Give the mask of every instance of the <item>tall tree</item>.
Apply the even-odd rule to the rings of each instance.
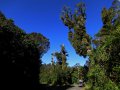
[[[66,60],[67,62],[67,57],[68,55],[64,45],[65,44],[61,45],[61,49],[60,52],[56,52],[52,53],[52,56],[55,56],[57,60],[57,64],[61,65],[62,69],[65,70],[67,66]]]
[[[2,77],[1,77],[3,81],[1,81],[3,85],[4,86],[8,87],[12,89],[16,89],[20,88],[22,89],[27,88],[25,89],[32,88],[37,88],[39,84],[39,74],[41,62],[41,58],[44,53],[49,49],[49,40],[41,34],[35,33],[27,34],[21,29],[14,24],[13,20],[9,19],[7,19],[0,11],[0,53],[1,65],[3,66],[1,71]]]
[[[75,11],[73,15],[69,8],[64,8],[62,13],[61,18],[63,22],[69,29],[69,36],[68,34],[69,39],[77,54],[81,55],[79,56],[85,56],[83,57],[89,56],[88,76],[87,74],[89,81],[91,90],[110,90],[108,89],[115,90],[120,90],[118,89],[119,83],[119,70],[120,72],[119,63],[120,65],[119,58],[119,40],[118,42],[119,37],[119,33],[120,17],[120,4],[119,0],[114,0],[111,7],[109,9],[103,8],[102,12],[101,16],[102,15],[103,26],[101,30],[95,35],[95,39],[92,40],[96,47],[91,47],[91,41],[90,36],[86,33],[85,24],[86,19],[85,8],[85,4],[83,3],[78,4],[77,6],[76,13]],[[107,80],[108,82],[108,83],[106,82]]]
[[[66,70],[67,66],[67,62],[65,61],[67,61],[67,57],[68,55],[64,45],[65,44],[61,45],[61,51],[60,52],[62,56],[62,69],[65,70]]]
[[[81,56],[86,57],[87,55],[87,50],[91,49],[91,45],[90,47],[91,41],[90,36],[86,33],[86,29],[85,25],[86,21],[86,11],[85,13],[86,9],[85,5],[82,1],[80,4],[79,2],[76,6],[76,9],[74,13],[72,15],[72,11],[68,8],[64,7],[61,15],[61,19],[65,25],[66,26],[69,28],[68,37],[70,42],[74,48],[77,54],[79,54]]]
[[[96,43],[96,48],[94,50],[93,55],[90,60],[89,75],[89,79],[91,78],[93,89],[97,87],[101,88],[102,89],[107,89],[111,88],[111,90],[118,90],[119,82],[119,69],[120,61],[119,63],[118,58],[120,58],[118,52],[119,46],[119,42],[118,37],[119,39],[119,34],[120,16],[120,2],[118,0],[114,0],[111,7],[109,9],[103,8],[102,12],[101,16],[102,15],[103,26],[101,30],[95,35],[97,37],[93,40],[94,42],[95,45]],[[105,79],[109,81],[108,84],[105,84],[106,82]],[[105,85],[102,87],[100,87],[101,84],[103,84]],[[112,88],[113,85],[116,88]],[[100,79],[102,80],[104,81],[100,81]],[[96,87],[95,85],[96,83]],[[95,68],[97,69],[94,69]]]

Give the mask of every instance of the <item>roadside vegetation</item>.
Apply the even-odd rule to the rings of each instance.
[[[14,21],[5,17],[3,13],[0,12],[0,57],[2,69],[1,72],[1,82],[2,82],[1,86],[7,86],[3,89],[9,88],[10,89],[26,89],[30,88],[34,90],[39,89],[47,90],[58,89],[65,90],[73,84],[79,84],[79,80],[83,80],[85,87],[82,89],[89,90],[120,90],[120,4],[119,0],[114,0],[110,8],[103,7],[101,13],[101,17],[103,24],[102,28],[99,29],[98,33],[94,35],[94,38],[90,36],[87,32],[86,27],[87,14],[86,13],[86,6],[84,2],[78,3],[74,11],[70,10],[68,7],[64,7],[61,13],[61,20],[66,27],[68,27],[68,39],[78,55],[88,59],[83,67],[78,63],[71,68],[67,62],[67,58],[69,57],[69,53],[63,44],[60,47],[60,51],[55,52],[51,53],[51,63],[47,64],[43,64],[41,59],[44,54],[49,50],[50,46],[50,41],[46,37],[39,33],[34,32],[32,33],[27,33],[23,30],[14,24]]]
[[[68,27],[69,30],[68,33],[69,40],[74,48],[77,54],[84,57],[88,56],[89,58],[88,62],[87,63],[87,69],[85,77],[87,86],[89,88],[86,90],[120,90],[120,51],[119,53],[120,47],[120,4],[119,0],[114,0],[111,7],[107,9],[108,8],[103,7],[101,14],[101,18],[103,23],[103,26],[95,36],[95,38],[93,38],[89,35],[86,32],[86,26],[85,28],[86,19],[87,19],[85,3],[83,2],[80,3],[76,5],[76,7],[75,12],[71,13],[73,12],[68,8],[64,7],[62,12],[61,19],[63,21],[64,25]]]

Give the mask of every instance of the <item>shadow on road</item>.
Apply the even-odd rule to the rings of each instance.
[[[74,87],[69,85],[63,86],[49,86],[45,84],[41,84],[40,87],[41,90],[65,90],[69,88]]]

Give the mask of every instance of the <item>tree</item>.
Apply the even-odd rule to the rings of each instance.
[[[69,28],[68,37],[70,42],[74,48],[77,54],[79,54],[81,56],[86,57],[87,55],[87,50],[91,49],[91,45],[89,44],[91,44],[91,40],[90,36],[86,33],[85,22],[86,24],[86,12],[85,14],[86,9],[85,5],[83,2],[79,3],[75,6],[77,7],[73,15],[72,12],[69,8],[64,7],[63,10],[62,14],[61,15],[61,19],[65,25],[66,26]]]
[[[71,75],[70,70],[67,65],[66,60],[67,62],[67,57],[68,55],[64,45],[61,45],[61,48],[59,52],[55,52],[51,54],[52,56],[52,64],[42,65],[43,67],[40,74],[40,82],[43,83],[55,85],[62,85],[66,84],[71,83]],[[54,58],[54,56],[57,60],[55,63]],[[48,73],[47,75],[45,74]]]
[[[88,77],[90,81],[92,84],[92,90],[94,90],[96,88],[105,89],[118,90],[119,86],[119,68],[119,63],[118,58],[120,58],[118,54],[119,44],[118,37],[119,39],[119,29],[118,29],[120,22],[119,17],[120,19],[120,13],[119,15],[120,7],[120,2],[118,0],[114,0],[113,4],[112,5],[109,9],[103,8],[102,12],[102,16],[103,26],[101,30],[96,34],[96,38],[93,40],[96,45],[96,47],[92,53],[93,54],[91,58],[90,56],[90,63],[88,75],[90,77]],[[107,79],[108,83],[106,85],[106,81]],[[103,86],[101,88],[101,85],[105,85]],[[111,87],[115,86],[114,87],[114,88]]]
[[[61,18],[63,22],[69,29],[69,40],[74,48],[77,54],[84,57],[89,56],[89,63],[87,67],[87,73],[88,83],[90,87],[89,89],[92,90],[110,90],[108,89],[115,90],[119,90],[120,86],[118,85],[120,84],[119,81],[119,63],[120,65],[119,58],[120,58],[119,55],[119,34],[120,16],[120,4],[119,0],[114,0],[111,7],[109,9],[103,8],[102,12],[101,16],[102,15],[103,26],[101,30],[95,35],[95,39],[92,40],[93,42],[91,45],[91,39],[89,35],[86,33],[85,26],[86,17],[85,8],[85,4],[83,3],[78,4],[76,12],[75,11],[73,15],[71,12],[68,8],[64,8],[63,11]],[[93,44],[97,45],[95,46],[97,47],[92,47]],[[107,81],[109,82],[106,82]]]
[[[60,52],[62,56],[62,69],[65,70],[67,69],[67,65],[66,60],[67,62],[67,57],[68,55],[64,45],[61,45],[61,51]]]
[[[57,60],[57,64],[61,65],[61,66],[64,71],[67,67],[67,62],[66,64],[68,54],[67,53],[67,52],[64,45],[61,45],[61,51],[59,52],[55,52],[50,55],[57,57],[56,58]],[[52,59],[53,61],[53,58]]]
[[[22,88],[20,89],[27,88],[25,89],[32,88],[38,88],[39,82],[39,74],[41,62],[41,60],[40,60],[42,56],[49,48],[49,40],[41,34],[35,33],[27,34],[21,29],[14,24],[13,20],[9,19],[7,19],[0,11],[0,52],[1,64],[3,65],[1,74],[2,74],[1,80],[4,80],[2,81],[1,81],[3,85],[1,86],[5,86],[10,88],[13,89]]]

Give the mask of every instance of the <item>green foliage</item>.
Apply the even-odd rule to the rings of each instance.
[[[103,27],[96,35],[96,39],[92,41],[97,41],[97,43],[94,43],[97,45],[95,49],[93,49],[92,54],[90,57],[90,62],[88,75],[89,81],[89,86],[91,86],[91,89],[89,90],[119,90],[120,88],[119,86],[120,82],[120,67],[119,69],[120,63],[120,57],[119,53],[120,45],[120,24],[119,20],[120,16],[118,12],[117,13],[116,8],[117,6],[117,10],[120,10],[120,8],[118,9],[117,5],[116,7],[115,4],[115,0],[111,8],[107,10],[107,9],[104,8],[102,12]],[[114,9],[113,7],[114,5]]]
[[[55,64],[57,65],[47,64],[48,65],[43,64],[41,68],[40,78],[40,82],[44,84],[58,85],[62,85],[71,83],[70,76],[70,70],[68,68],[65,70],[62,69],[61,65]]]
[[[90,68],[92,69],[90,70],[88,75],[89,79],[89,80],[88,84],[90,88],[88,89],[91,90],[119,90],[118,86],[108,78],[105,74],[104,69],[99,66],[101,65],[94,65],[94,68]]]
[[[77,63],[72,67],[71,68],[71,79],[73,84],[76,83],[76,85],[79,81],[80,80],[84,80],[84,75],[83,77],[84,73],[83,71],[84,67],[80,66],[79,63]]]
[[[56,52],[51,54],[52,56],[52,64],[43,65],[45,64],[43,64],[41,69],[40,78],[40,82],[42,83],[54,85],[62,85],[67,84],[71,82],[70,77],[71,79],[70,74],[70,70],[67,66],[66,60],[67,62],[67,57],[68,55],[64,45],[61,45],[61,49],[60,52]],[[55,56],[57,60],[55,63],[54,58]],[[45,74],[48,73],[47,75]]]
[[[59,65],[62,65],[62,69],[65,70],[67,67],[67,62],[66,64],[68,54],[67,53],[67,52],[64,45],[61,45],[61,51],[59,52],[52,53],[52,56],[56,57],[57,61],[58,66]],[[53,61],[53,58],[52,59]]]
[[[14,24],[13,20],[9,19],[7,19],[0,11],[0,54],[1,64],[3,65],[1,73],[2,74],[3,86],[10,86],[9,88],[13,89],[16,85],[17,88],[22,88],[20,89],[26,88],[26,89],[31,87],[32,88],[37,88],[39,84],[39,74],[41,62],[41,60],[40,60],[42,56],[49,48],[49,40],[46,38],[41,34],[34,33],[30,34],[27,34],[22,30]]]
[[[49,44],[51,44],[47,41],[49,41],[47,38],[42,35],[43,34],[32,32],[34,33],[26,34],[24,37],[23,43],[25,43],[28,47],[28,45],[32,45],[33,47],[37,47],[41,56],[40,57],[45,53],[47,52],[49,48]]]
[[[72,72],[72,76],[71,74],[72,79],[72,83],[78,83],[78,70],[75,70],[75,68]]]
[[[55,52],[54,55],[56,57],[57,61],[58,64],[61,65],[62,65],[62,56],[60,52]]]
[[[120,47],[120,4],[119,0],[114,0],[111,7],[109,9],[103,8],[101,16],[102,18],[103,23],[103,27],[100,30],[95,36],[95,39],[92,40],[94,45],[96,45],[95,47],[91,47],[91,41],[90,37],[86,32],[85,26],[86,18],[85,8],[85,4],[83,3],[78,4],[77,6],[76,13],[75,11],[73,15],[70,9],[66,8],[63,9],[63,14],[62,12],[61,18],[64,24],[69,28],[69,32],[68,34],[69,40],[74,48],[77,54],[81,55],[79,56],[85,56],[83,57],[89,56],[89,62],[87,66],[84,66],[83,73],[85,76],[84,78],[87,78],[87,82],[89,87],[89,90],[119,90],[120,88],[120,51],[119,53]],[[86,73],[87,75],[85,75]]]
[[[69,28],[68,37],[70,42],[74,48],[77,54],[80,54],[78,55],[82,56],[86,57],[87,55],[87,50],[89,50],[91,48],[90,43],[91,45],[91,41],[90,37],[86,32],[85,24],[86,20],[86,12],[85,14],[86,8],[84,3],[79,3],[76,5],[76,9],[73,15],[71,11],[69,8],[64,7],[63,10],[61,17],[61,19],[65,25],[66,26]]]
[[[89,61],[87,60],[85,64],[82,68],[82,71],[83,81],[86,82],[88,81],[88,77],[87,76],[89,69]]]

